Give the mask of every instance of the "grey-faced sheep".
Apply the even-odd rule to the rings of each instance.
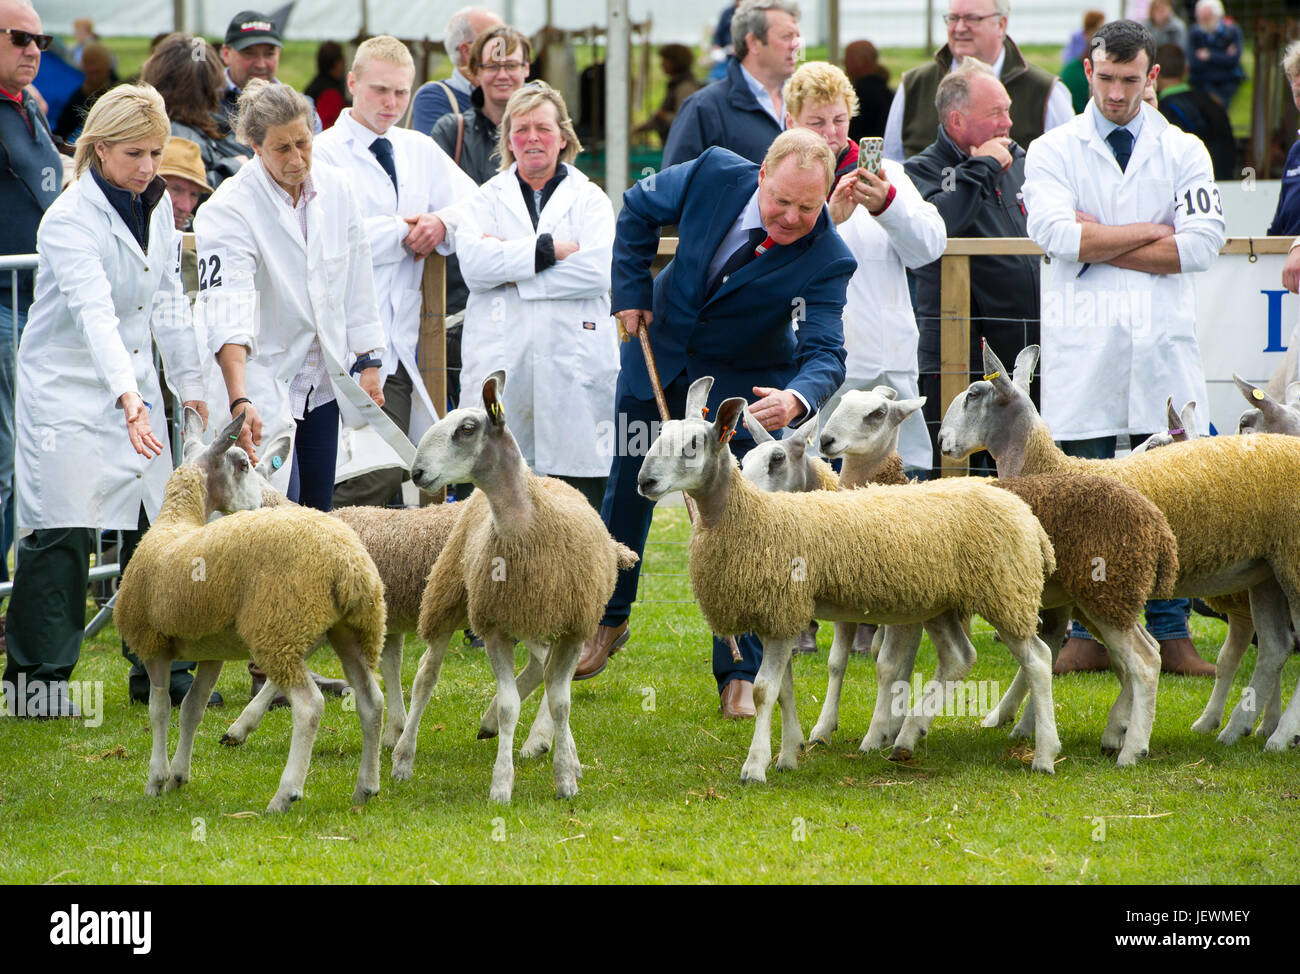
[[[1259,634],[1260,653],[1250,686],[1217,739],[1231,744],[1252,729],[1259,700],[1268,701],[1276,690],[1291,644],[1288,617],[1295,622],[1300,588],[1300,440],[1272,435],[1201,438],[1114,460],[1091,460],[1069,457],[1059,450],[1024,390],[1037,359],[1037,345],[1020,352],[1013,382],[993,353],[985,349],[985,368],[993,381],[976,381],[951,403],[940,430],[940,448],[947,457],[964,457],[979,449],[989,449],[1001,474],[1048,473],[1094,474],[1116,479],[1138,490],[1160,509],[1178,541],[1179,576],[1175,596],[1218,596],[1249,589],[1252,618]],[[1265,745],[1270,751],[1284,748],[1300,730],[1300,709],[1294,699]]]
[[[1121,688],[1102,739],[1103,753],[1118,754],[1118,765],[1129,766],[1148,751],[1159,666],[1158,647],[1141,626],[1141,613],[1149,596],[1166,597],[1177,576],[1176,542],[1160,510],[1137,492],[1115,481],[1091,476],[1041,475],[994,480],[996,486],[1012,491],[1029,505],[1052,541],[1057,567],[1042,591],[1043,638],[1055,653],[1065,634],[1072,605],[1080,618],[1088,619],[1112,650]],[[885,434],[895,429],[891,415],[875,400],[860,394],[858,399],[845,399],[827,424],[822,441],[859,465],[872,466],[891,448]],[[998,726],[1012,719],[1025,691],[1020,675],[1004,700],[985,720],[985,726]],[[900,666],[894,659],[881,659],[878,701],[892,684],[883,680],[908,682],[914,648]],[[1032,732],[1032,706],[1012,735],[1027,736]],[[837,713],[839,685],[829,687],[825,707]],[[937,652],[945,652],[945,645],[936,641]]]
[[[309,678],[305,660],[321,639],[328,636],[356,693],[363,738],[360,772],[353,800],[359,803],[378,791],[382,700],[372,672],[382,645],[385,612],[382,585],[371,560],[351,529],[329,516],[302,508],[258,510],[261,489],[242,450],[232,445],[242,424],[242,414],[206,450],[197,442],[186,447],[187,460],[169,479],[160,514],[142,539],[121,580],[115,611],[117,628],[144,663],[151,681],[150,708],[154,742],[145,793],[153,795],[188,782],[194,734],[224,660],[252,658],[290,697],[294,730],[286,768],[268,810],[280,812],[301,796],[324,702],[320,692]],[[169,764],[166,751],[170,706],[167,686],[172,659],[199,660],[195,680],[181,707],[181,730],[174,758]],[[244,498],[235,504],[226,496],[233,472]],[[215,510],[233,512],[208,524]]]
[[[635,564],[636,554],[613,541],[600,518],[577,490],[558,480],[530,473],[508,428],[500,399],[506,376],[498,371],[486,378],[481,395],[486,408],[455,409],[423,435],[411,470],[414,483],[430,492],[450,483],[471,482],[476,486],[430,574],[423,596],[418,629],[428,646],[420,662],[413,688],[407,725],[393,753],[393,777],[408,780],[412,774],[420,719],[433,691],[451,634],[469,624],[481,636],[498,683],[494,707],[500,732],[490,794],[492,801],[510,801],[514,777],[512,746],[521,701],[513,668],[513,641],[520,640],[544,659],[545,702],[554,731],[554,783],[561,798],[575,795],[581,768],[569,725],[570,685],[583,643],[595,630],[616,582],[617,569]]]
[[[1034,769],[1050,773],[1059,747],[1051,701],[1049,650],[1035,635],[1042,580],[1055,569],[1050,540],[1024,503],[1009,493],[970,481],[792,494],[765,494],[744,479],[726,443],[741,419],[744,400],[732,397],[720,405],[715,423],[689,417],[666,423],[646,456],[637,486],[651,500],[685,489],[699,506],[690,541],[690,572],[695,595],[710,626],[719,634],[754,632],[764,643],[764,658],[753,689],[757,713],[752,744],[742,770],[742,781],[764,781],[771,754],[771,720],[778,693],[783,716],[778,768],[794,769],[803,743],[788,672],[794,640],[810,618],[904,624],[977,612],[997,625],[1012,652],[1029,671],[1037,714]],[[963,654],[943,679],[961,680],[973,660],[973,651],[957,623],[952,634]],[[899,742],[926,734],[930,717],[913,715],[904,722]]]
[[[1168,397],[1166,403],[1168,429],[1163,432],[1154,433],[1145,440],[1132,448],[1131,453],[1139,453],[1175,442],[1182,442],[1195,437],[1198,426],[1196,418],[1196,401],[1192,400],[1186,403],[1181,411],[1174,410],[1172,397]]]

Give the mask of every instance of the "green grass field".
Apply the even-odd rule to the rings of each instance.
[[[1300,877],[1293,836],[1300,825],[1300,754],[1266,754],[1255,737],[1226,748],[1188,729],[1209,696],[1210,680],[1162,677],[1150,759],[1122,772],[1099,754],[1098,741],[1118,684],[1108,673],[1057,678],[1053,687],[1063,751],[1054,777],[1033,774],[1005,730],[982,730],[974,717],[939,717],[912,765],[891,764],[883,753],[859,754],[876,689],[871,661],[851,659],[840,723],[830,747],[813,747],[793,773],[769,770],[769,784],[742,787],[738,779],[753,727],[717,716],[705,623],[689,598],[684,578],[685,514],[680,508],[657,512],[642,596],[660,601],[636,609],[633,640],[599,678],[574,685],[572,725],[585,773],[574,801],[555,798],[550,758],[517,762],[513,805],[503,808],[487,801],[495,743],[474,740],[479,717],[494,689],[483,652],[462,646],[449,653],[438,691],[424,719],[413,781],[392,782],[385,753],[382,792],[361,809],[350,806],[361,744],[356,718],[338,699],[328,698],[303,801],[282,817],[263,814],[287,758],[290,714],[274,710],[246,745],[228,750],[217,741],[247,699],[248,679],[242,664],[228,664],[219,684],[228,705],[208,714],[198,733],[191,784],[153,800],[143,795],[150,743],[147,709],[126,704],[126,666],[111,628],[85,648],[76,678],[104,681],[104,723],[0,721],[0,847],[6,850],[3,881],[14,883],[388,883],[766,882],[1295,883]],[[822,653],[795,660],[796,691],[805,735],[815,721],[824,689],[829,627],[822,628]],[[1014,666],[985,623],[975,620],[978,661],[969,678],[1009,685]],[[1224,626],[1194,616],[1198,648],[1212,658]],[[1292,659],[1282,676],[1286,698],[1300,675],[1300,659]],[[917,670],[931,676],[935,657],[926,642]],[[315,668],[339,676],[338,661],[322,652]],[[536,697],[525,704],[516,747],[536,710]],[[404,669],[408,686],[418,656],[412,640]]]

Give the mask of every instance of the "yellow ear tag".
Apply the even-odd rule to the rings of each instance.
[[[1257,388],[1252,391],[1252,396],[1256,401],[1261,401],[1266,397],[1263,391]]]
[[[489,410],[492,416],[498,421],[503,421],[503,410],[499,402],[500,401],[494,401],[491,405]]]
[[[987,374],[983,376],[984,381],[988,381],[990,382],[997,378],[1001,375],[1000,371],[994,371],[994,372]]]

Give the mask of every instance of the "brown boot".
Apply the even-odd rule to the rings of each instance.
[[[1191,640],[1187,638],[1160,640],[1161,672],[1189,676],[1213,677],[1217,674],[1215,665],[1206,661],[1200,656]]]
[[[851,653],[862,655],[870,655],[873,640],[878,627],[871,624],[859,623],[856,629],[854,639],[850,649]]]
[[[584,643],[583,652],[574,674],[573,680],[582,680],[597,676],[605,667],[609,658],[617,652],[627,641],[630,633],[627,620],[616,626],[600,625],[593,637]]]
[[[1073,637],[1069,637],[1064,644],[1053,668],[1053,674],[1058,675],[1073,672],[1083,672],[1104,671],[1110,669],[1110,659],[1105,647],[1095,640]]]
[[[809,628],[802,632],[796,642],[793,652],[797,654],[815,654],[819,651],[816,639],[816,634],[818,630],[818,623],[814,620]]]
[[[732,719],[747,719],[755,717],[756,712],[753,699],[753,682],[741,679],[734,679],[727,683],[721,692],[720,703],[720,711],[725,718]]]

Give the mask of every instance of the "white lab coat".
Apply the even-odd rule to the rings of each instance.
[[[346,171],[359,206],[372,261],[379,316],[388,338],[380,378],[386,380],[402,363],[414,385],[409,438],[416,443],[438,415],[421,378],[416,358],[422,302],[421,281],[425,265],[401,245],[411,227],[403,218],[433,211],[450,227],[455,217],[447,208],[474,195],[478,187],[428,136],[393,125],[384,136],[392,143],[400,191],[395,191],[393,183],[369,148],[377,135],[352,118],[351,109],[344,109],[335,125],[314,140],[314,159]],[[444,255],[452,253],[451,230],[437,252]]]
[[[580,477],[607,477],[612,460],[615,388],[620,361],[615,322],[610,315],[610,286],[614,217],[611,204],[602,190],[571,165],[543,209],[534,230],[513,166],[481,186],[472,202],[462,205],[455,241],[461,269],[469,290],[463,337],[462,406],[480,404],[482,382],[494,369],[506,370],[504,401],[506,420],[528,464],[541,474]],[[579,243],[579,251],[538,274],[534,269],[536,238],[543,233]]]
[[[255,158],[226,180],[197,212],[194,224],[201,271],[196,314],[213,356],[224,344],[242,344],[250,349],[246,370],[247,395],[261,413],[264,446],[279,434],[295,435],[289,386],[302,367],[313,339],[319,338],[343,425],[337,468],[339,479],[386,467],[409,464],[415,453],[408,439],[359,386],[347,370],[357,354],[386,346],[386,338],[377,313],[369,246],[347,174],[326,164],[314,164],[311,176],[317,195],[307,206],[308,230],[305,243],[296,214],[274,191],[260,160]],[[213,417],[219,425],[229,414],[224,383],[210,393]],[[278,488],[287,487],[290,463],[271,479]]]
[[[1165,400],[1208,402],[1203,368],[1195,333],[1195,286],[1191,274],[1211,267],[1224,241],[1226,226],[1209,156],[1200,140],[1169,124],[1157,110],[1141,105],[1143,121],[1126,171],[1121,171],[1111,148],[1097,129],[1094,103],[1071,122],[1036,139],[1028,149],[1024,193],[1030,235],[1051,258],[1042,273],[1042,414],[1058,440],[1074,440],[1122,434],[1145,434],[1165,429]],[[1094,263],[1081,277],[1078,257],[1081,235],[1076,209],[1110,226],[1151,221],[1173,225],[1182,273],[1161,276]],[[1201,434],[1209,433],[1203,413]]]
[[[167,427],[158,375],[153,362],[151,332],[163,354],[169,382],[182,400],[204,399],[198,348],[180,275],[180,234],[175,231],[171,202],[165,190],[151,215],[148,253],[143,251],[88,170],[48,208],[37,233],[39,259],[34,300],[17,358],[16,461],[17,522],[22,530],[76,527],[136,529],[142,503],[151,522],[158,514],[171,468],[171,450],[149,460],[135,452],[117,399],[126,392],[137,392],[149,405],[150,426],[165,444]]]
[[[917,395],[919,336],[906,279],[906,270],[928,265],[941,256],[947,244],[946,226],[937,209],[920,195],[900,163],[883,160],[884,176],[896,189],[895,199],[879,217],[873,216],[862,206],[856,207],[850,219],[835,227],[859,264],[849,282],[843,318],[846,355],[846,382],[826,406],[833,409],[845,391],[872,387],[878,380],[891,385],[906,399]],[[900,428],[900,452],[906,465],[929,469],[932,464],[932,449],[922,415],[917,411]],[[827,419],[831,414],[825,406],[822,413]]]

